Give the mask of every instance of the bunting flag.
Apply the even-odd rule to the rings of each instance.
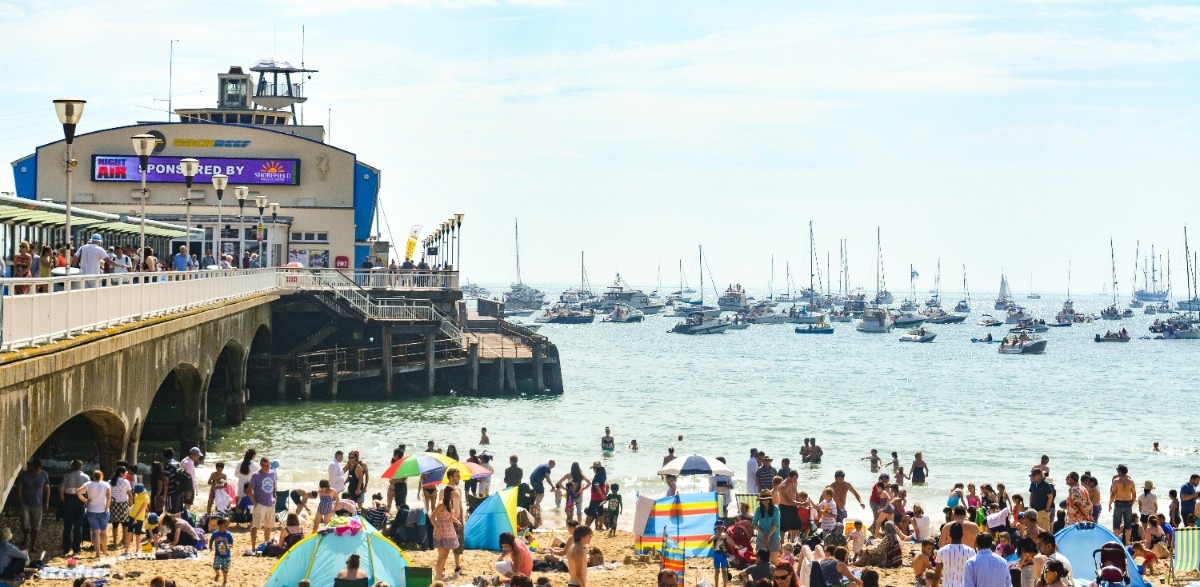
[[[662,537],[662,561],[660,570],[669,570],[675,572],[679,580],[682,585],[685,573],[685,550],[675,539],[671,538],[664,533]]]
[[[705,493],[681,494],[655,500],[638,545],[638,552],[643,553],[663,549],[663,534],[669,534],[684,551],[687,557],[711,556],[711,540],[715,524],[718,519],[718,495],[714,491]]]

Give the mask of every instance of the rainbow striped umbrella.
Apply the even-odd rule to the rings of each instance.
[[[407,456],[391,464],[380,476],[384,479],[395,479],[413,477],[417,477],[424,474],[430,474],[427,481],[434,481],[440,479],[449,469],[457,469],[462,477],[474,479],[490,475],[491,471],[477,464],[457,461],[441,453],[422,452]]]

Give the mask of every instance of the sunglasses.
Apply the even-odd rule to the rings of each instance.
[[[778,580],[785,579],[787,579],[792,575],[788,574],[776,574],[775,573],[774,578]]]

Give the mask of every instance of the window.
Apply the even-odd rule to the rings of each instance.
[[[328,243],[328,232],[291,232],[291,238],[292,242],[305,243]]]

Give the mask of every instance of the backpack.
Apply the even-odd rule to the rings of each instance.
[[[191,475],[181,467],[179,467],[171,474],[171,482],[174,484],[176,493],[187,493],[193,490],[193,480]]]

